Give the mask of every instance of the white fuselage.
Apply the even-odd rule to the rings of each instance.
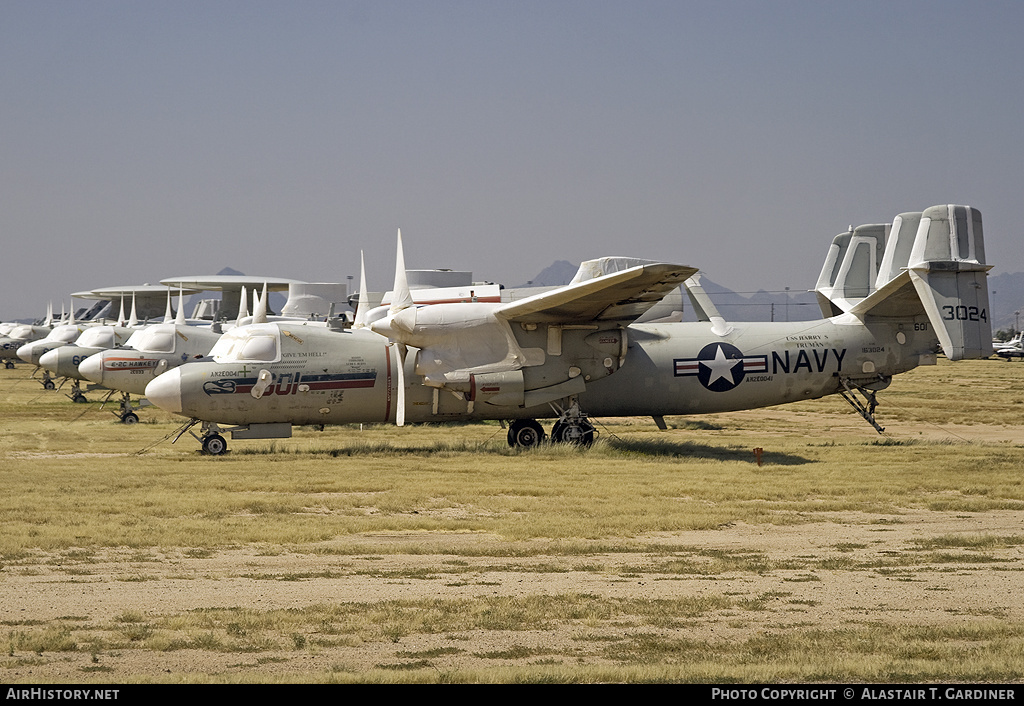
[[[710,323],[637,324],[624,329],[629,344],[620,369],[588,383],[578,397],[580,407],[592,416],[687,415],[748,409],[820,397],[839,391],[842,377],[865,387],[885,388],[891,375],[934,360],[935,337],[926,324],[912,318],[865,325],[851,316],[794,323],[736,323],[723,335],[714,334]],[[396,350],[382,337],[368,331],[342,332],[305,330],[297,334],[267,324],[260,332],[262,359],[191,363],[159,376],[145,391],[152,402],[182,415],[225,424],[291,423],[296,424],[333,424],[394,421],[398,379]],[[543,404],[532,407],[490,404],[483,398],[424,385],[415,370],[415,354],[406,356],[406,419],[411,422],[480,419],[548,418],[559,416],[555,406]],[[547,355],[543,364],[557,371],[564,356],[567,367],[576,344],[567,339],[557,355]],[[275,336],[278,347],[276,354],[267,353]]]

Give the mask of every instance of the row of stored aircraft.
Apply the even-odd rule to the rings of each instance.
[[[208,277],[173,278],[161,286],[149,285],[114,287],[76,293],[73,298],[96,299],[103,303],[89,311],[100,315],[75,322],[74,315],[54,321],[51,306],[45,320],[34,325],[8,326],[0,331],[0,350],[7,367],[13,367],[16,358],[34,364],[41,373],[39,380],[45,389],[56,389],[54,378],[62,378],[71,385],[68,397],[77,402],[88,402],[81,388],[83,381],[92,389],[100,387],[122,393],[119,416],[126,424],[139,421],[129,395],[143,395],[146,382],[155,374],[175,365],[206,356],[225,329],[249,321],[246,291],[262,284],[264,313],[268,291],[288,291],[289,297],[278,320],[331,320],[336,313],[343,318],[347,307],[347,286],[339,283],[311,283],[280,279],[217,275]],[[113,364],[117,368],[106,376],[106,386],[82,373],[81,364],[90,357],[115,351],[117,356],[145,357],[140,365],[127,364],[128,358]],[[222,300],[203,299],[197,304],[191,321],[184,318],[184,296],[204,291],[221,291]],[[163,318],[152,317],[157,298],[167,300]],[[120,299],[120,313],[114,321],[108,318],[110,301]],[[175,284],[179,305],[176,316],[171,307],[171,284]],[[125,297],[130,297],[131,315],[125,316]],[[145,313],[146,319],[137,314],[137,308]],[[227,320],[228,314],[236,318],[232,323]],[[254,291],[254,304],[260,308]]]
[[[502,420],[511,446],[531,447],[550,436],[538,420],[552,418],[551,441],[589,445],[598,433],[591,419],[600,416],[649,416],[663,429],[665,416],[744,410],[840,393],[876,430],[875,397],[898,373],[935,362],[938,349],[952,360],[989,357],[992,350],[981,213],[970,206],[942,205],[898,215],[892,222],[859,226],[833,238],[815,288],[823,318],[798,322],[731,322],[722,317],[701,287],[696,267],[613,256],[586,261],[569,285],[505,297],[496,285],[451,293],[410,288],[399,232],[394,284],[379,307],[368,298],[365,275],[361,275],[359,300],[351,324],[267,317],[265,293],[248,316],[191,352],[162,358],[131,346],[100,351],[78,363],[79,375],[98,384],[139,396],[186,419],[175,441],[188,431],[209,455],[227,451],[226,433],[237,439],[289,437],[294,425]],[[159,338],[164,348],[202,338],[199,329],[177,321],[133,336]],[[697,321],[665,314],[667,297],[686,296]]]

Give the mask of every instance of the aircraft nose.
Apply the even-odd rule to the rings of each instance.
[[[60,355],[59,353],[59,349],[54,349],[43,354],[39,359],[39,365],[44,368],[53,372],[58,372]]]
[[[81,375],[88,380],[97,384],[102,384],[103,380],[103,353],[98,353],[88,357],[79,364],[78,370]]]
[[[182,412],[181,391],[181,368],[175,368],[156,377],[146,386],[145,395],[150,402],[169,412],[178,413]]]
[[[28,343],[21,346],[17,349],[17,356],[25,362],[28,363],[33,363],[37,362],[33,358],[33,353],[35,348],[32,343]]]

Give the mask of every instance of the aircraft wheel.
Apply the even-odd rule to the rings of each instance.
[[[595,429],[593,425],[584,419],[574,422],[568,421],[564,422],[560,420],[555,423],[552,430],[552,440],[557,443],[565,443],[583,446],[591,446],[594,440]]]
[[[507,437],[508,443],[510,447],[519,447],[528,448],[536,446],[545,440],[545,434],[543,429],[539,423],[532,419],[520,419],[511,423]]]
[[[139,419],[138,415],[133,412],[127,412],[121,416],[121,423],[128,425],[132,425],[138,423]]]
[[[75,403],[85,403],[89,401],[83,394],[79,393],[72,396],[72,401]]]
[[[220,434],[211,434],[203,438],[202,445],[202,449],[204,453],[215,456],[224,454],[227,450],[227,445],[225,440]]]
[[[54,390],[56,386],[54,382],[50,380],[47,380],[43,382],[43,388],[47,390]]]
[[[15,364],[11,361],[7,360],[9,361],[5,361],[5,368],[8,369],[13,369],[15,368]]]

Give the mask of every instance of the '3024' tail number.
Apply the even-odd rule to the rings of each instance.
[[[987,322],[987,314],[985,309],[980,309],[976,306],[969,306],[962,305],[958,306],[943,306],[943,319],[948,320],[971,321],[978,321]]]

